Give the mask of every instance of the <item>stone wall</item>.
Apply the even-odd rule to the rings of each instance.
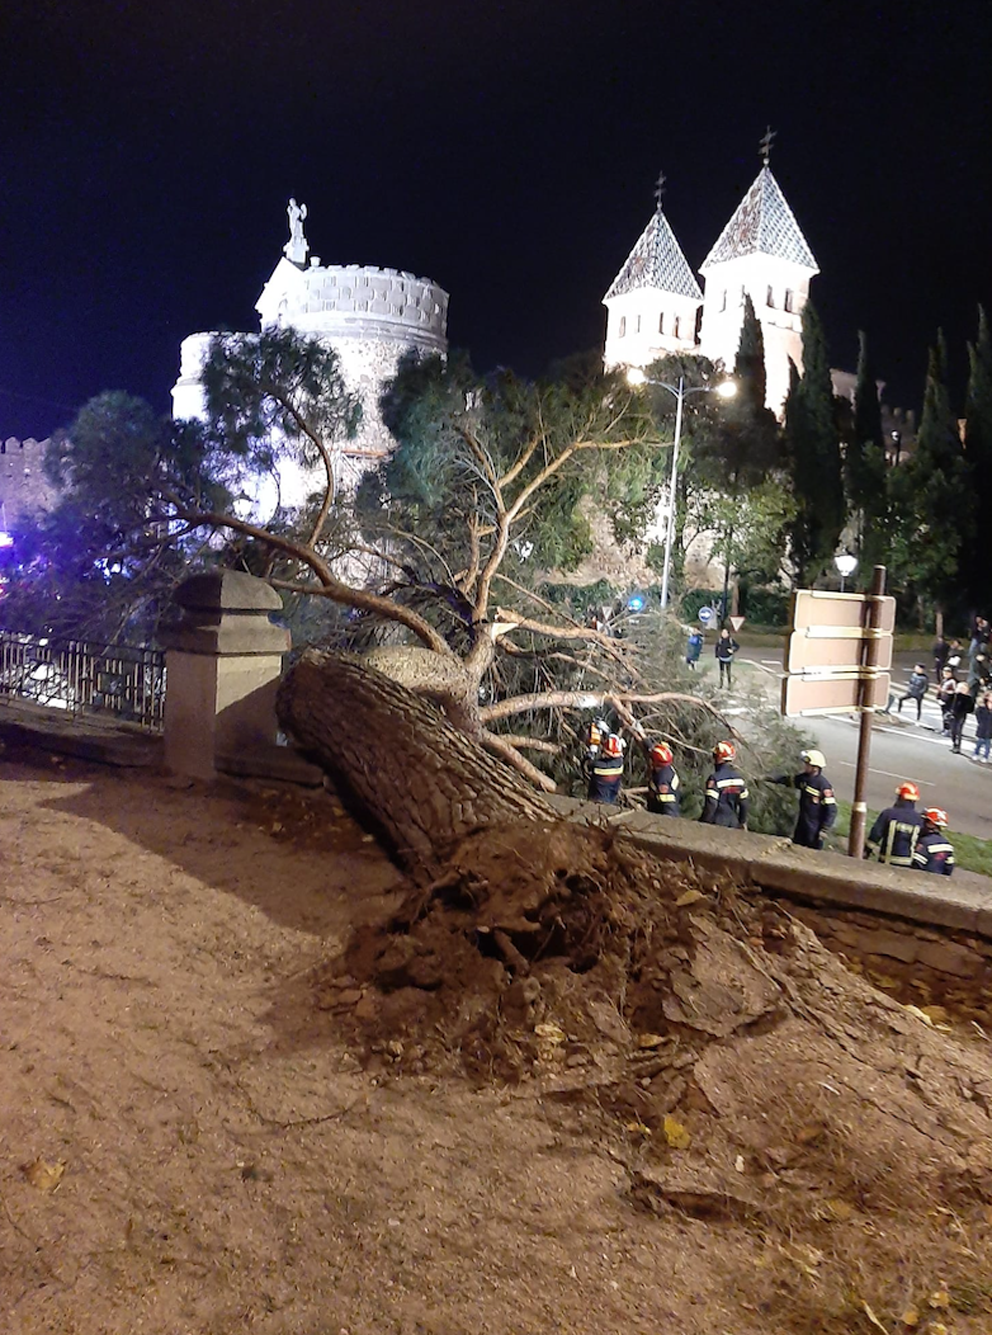
[[[43,466],[48,440],[38,441],[32,438],[21,441],[12,437],[0,443],[0,504],[3,508],[0,514],[0,525],[5,521],[8,529],[15,529],[21,517],[45,508],[54,501],[55,491],[45,476]]]

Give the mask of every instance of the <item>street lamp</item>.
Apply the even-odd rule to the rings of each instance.
[[[661,599],[661,608],[667,608],[671,559],[675,536],[676,494],[679,450],[682,425],[684,400],[690,394],[713,392],[728,400],[737,394],[737,382],[728,379],[715,385],[693,386],[686,388],[683,375],[679,376],[677,385],[648,378],[642,369],[630,366],[625,373],[628,383],[635,387],[650,385],[664,388],[676,398],[676,418],[671,471],[669,485],[669,510],[666,532]]]
[[[840,576],[841,582],[841,592],[845,592],[845,583],[846,579],[852,576],[858,564],[858,559],[850,553],[843,552],[836,555],[834,559],[835,566]]]

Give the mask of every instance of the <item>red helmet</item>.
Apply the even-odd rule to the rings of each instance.
[[[948,826],[948,816],[946,811],[939,808],[933,807],[927,809],[922,813],[925,820],[937,827],[942,828]]]
[[[671,764],[673,760],[673,753],[666,743],[658,742],[651,747],[650,754],[651,763],[658,767]]]
[[[736,749],[732,742],[726,741],[720,741],[713,747],[713,756],[718,763],[735,760],[736,756]]]
[[[605,754],[612,757],[622,757],[624,748],[621,738],[617,734],[611,733],[605,739],[602,744],[602,749]]]
[[[918,787],[914,782],[906,781],[899,785],[896,790],[897,797],[915,801],[920,800],[920,792]]]

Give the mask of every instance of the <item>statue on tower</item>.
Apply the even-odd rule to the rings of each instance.
[[[284,253],[291,262],[301,265],[305,264],[309,247],[303,231],[303,223],[307,216],[307,206],[303,204],[298,204],[295,198],[291,198],[288,204],[287,210],[290,232],[290,238],[284,247]]]

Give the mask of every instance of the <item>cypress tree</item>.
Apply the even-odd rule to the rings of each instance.
[[[734,370],[734,375],[738,385],[737,402],[753,416],[764,411],[766,395],[766,375],[762,327],[757,318],[750,294],[745,294],[743,321]]]
[[[886,476],[886,461],[878,387],[868,349],[867,338],[864,331],[859,331],[859,354],[853,414],[844,456],[844,474],[849,510],[857,519],[857,548],[866,569],[883,558],[885,550],[884,523],[887,511]]]
[[[965,457],[969,478],[969,489],[975,509],[975,521],[962,576],[969,593],[971,606],[977,610],[987,608],[989,596],[985,568],[988,558],[988,536],[980,524],[980,518],[992,502],[992,338],[986,311],[980,306],[977,342],[968,345],[969,363],[969,376],[966,399]]]
[[[812,583],[833,555],[846,519],[839,439],[834,413],[833,391],[826,345],[821,324],[812,303],[807,301],[802,318],[804,372],[800,380],[794,365],[790,369],[790,389],[786,407],[785,444],[797,509],[791,532],[793,555],[798,579]]]

